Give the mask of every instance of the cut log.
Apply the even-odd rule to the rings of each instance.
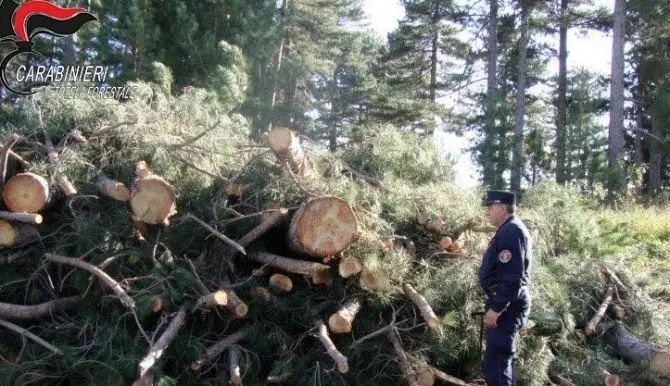
[[[609,373],[606,369],[603,369],[604,381],[606,386],[619,386],[620,384],[620,379],[618,375],[613,374]]]
[[[246,303],[240,299],[236,293],[231,289],[226,290],[227,300],[226,307],[232,312],[235,317],[239,318],[243,318],[248,312],[248,307]]]
[[[228,303],[228,295],[225,291],[219,290],[212,293],[207,294],[201,297],[197,300],[195,305],[193,309],[195,310],[203,308],[211,309],[217,307],[226,306]]]
[[[43,209],[49,198],[49,186],[47,180],[41,176],[31,172],[26,172],[17,174],[7,180],[3,192],[3,199],[8,209],[13,212],[37,213]]]
[[[408,357],[404,350],[400,341],[399,334],[397,329],[398,328],[394,327],[389,330],[389,339],[392,344],[395,353],[398,358],[400,366],[401,371],[407,382],[411,386],[419,386],[418,380],[413,371],[408,359]]]
[[[317,285],[324,284],[327,286],[329,286],[333,284],[333,278],[330,272],[331,271],[322,271],[312,276],[312,280],[313,284]]]
[[[99,268],[85,261],[78,259],[60,256],[54,254],[48,253],[44,257],[48,260],[62,264],[74,266],[87,271],[96,277],[117,295],[124,306],[131,309],[135,309],[135,303],[132,297],[127,294],[120,285],[120,284]]]
[[[336,334],[347,333],[351,332],[353,320],[362,307],[362,303],[361,299],[356,297],[348,300],[338,311],[331,315],[328,321],[329,326],[332,332]]]
[[[346,258],[340,261],[339,268],[339,273],[341,277],[346,278],[356,275],[363,270],[363,266],[359,259],[355,258]]]
[[[206,349],[205,353],[201,359],[192,363],[190,367],[194,371],[199,371],[203,365],[211,361],[220,355],[228,348],[236,344],[243,339],[249,334],[251,327],[247,327],[229,335],[219,341]]]
[[[139,363],[138,367],[139,377],[133,384],[133,386],[151,386],[153,383],[153,377],[151,373],[151,370],[155,363],[161,358],[167,347],[177,335],[184,323],[186,318],[186,309],[182,306],[172,320],[163,333],[156,342],[152,343],[147,354]]]
[[[646,342],[631,333],[620,320],[612,323],[609,327],[603,327],[603,329],[611,341],[614,355],[635,362],[648,364],[651,369],[663,375],[670,375],[670,352],[664,350],[658,345]]]
[[[440,325],[440,321],[428,303],[423,296],[418,293],[411,285],[406,283],[403,287],[405,293],[408,298],[418,307],[420,311],[422,316],[426,322],[429,327],[433,329],[438,329]]]
[[[349,367],[347,357],[340,353],[330,338],[326,327],[322,320],[319,319],[315,321],[315,325],[317,329],[318,337],[320,341],[326,349],[329,356],[336,362],[338,369],[339,373],[348,373]]]
[[[285,127],[276,127],[266,134],[266,138],[269,146],[282,164],[287,164],[293,174],[306,177],[313,176],[314,172],[310,161],[305,154],[299,142],[299,138],[297,134],[291,130]]]
[[[42,216],[40,214],[26,213],[10,212],[4,211],[0,211],[0,219],[25,223],[32,224],[41,224],[43,220]]]
[[[382,272],[378,271],[374,271],[364,268],[359,278],[359,284],[362,288],[372,292],[379,293],[387,292],[391,287],[390,279],[387,275]]]
[[[26,224],[12,224],[4,220],[0,220],[0,247],[13,247],[31,243],[40,240],[41,236],[38,230],[33,226]]]
[[[438,369],[431,366],[429,368],[432,372],[436,378],[444,382],[449,385],[458,386],[469,386],[469,384],[464,381],[460,379],[445,373]]]
[[[614,290],[614,286],[608,286],[604,299],[601,304],[599,308],[593,318],[589,321],[585,327],[585,333],[589,336],[595,335],[596,331],[596,327],[604,315],[606,311],[612,300]]]
[[[62,312],[75,307],[81,302],[81,297],[77,296],[62,298],[35,305],[19,305],[0,302],[0,319],[13,320],[37,320],[51,315],[55,313]]]
[[[266,264],[272,267],[284,270],[284,271],[306,275],[313,276],[323,271],[330,270],[330,266],[314,262],[292,259],[265,252],[255,252],[248,255],[249,258],[255,261]]]
[[[358,239],[358,222],[350,205],[345,201],[339,198],[331,196],[322,196],[310,200],[302,206],[294,215],[290,225],[289,240],[291,247],[297,251],[308,254],[312,256],[325,258],[334,256],[343,251]]]
[[[291,280],[288,276],[281,274],[273,274],[269,280],[269,284],[272,289],[276,292],[280,293],[285,292],[289,292],[293,289],[293,284]]]
[[[131,189],[130,196],[130,203],[133,213],[142,221],[149,224],[169,224],[169,218],[177,213],[176,206],[176,199],[174,188],[162,177],[151,174],[145,162],[141,161],[136,166],[136,179]]]
[[[97,188],[105,195],[119,201],[124,202],[129,201],[130,197],[130,192],[128,188],[123,183],[110,179],[106,177],[102,177],[96,184]]]
[[[161,312],[164,306],[164,303],[161,297],[159,296],[158,296],[154,298],[153,297],[151,305],[152,311],[152,312],[156,313]]]

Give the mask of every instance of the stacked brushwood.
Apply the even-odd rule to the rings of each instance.
[[[476,287],[477,254],[494,231],[475,218],[457,218],[435,209],[435,205],[454,206],[421,196],[435,184],[408,198],[403,177],[407,156],[395,164],[395,174],[369,166],[392,152],[364,145],[344,157],[321,153],[290,128],[275,127],[259,141],[249,141],[244,122],[229,111],[217,111],[216,97],[194,88],[177,98],[161,94],[161,88],[139,84],[145,99],[95,106],[103,112],[91,112],[71,101],[52,105],[34,99],[25,130],[7,133],[0,157],[3,206],[0,211],[0,352],[3,362],[0,384],[168,384],[191,385],[247,384],[357,384],[466,385],[476,383],[481,359],[478,324],[471,314],[484,302]],[[618,356],[649,365],[658,373],[668,373],[667,352],[629,332],[624,326],[631,309],[617,298],[630,292],[610,269],[602,268],[608,282],[604,301],[592,321],[583,327],[584,334],[611,336]],[[374,141],[407,142],[402,133],[383,131]],[[529,345],[520,350],[525,363],[547,350]],[[607,384],[614,384],[618,376],[612,368],[601,370]],[[73,122],[58,115],[64,110],[85,114]],[[443,176],[433,170],[420,179],[441,183]],[[421,148],[409,146],[406,152],[422,160]],[[480,210],[474,194],[468,200],[473,210]],[[550,373],[541,376],[565,379],[564,374]],[[546,324],[529,331],[550,330]]]

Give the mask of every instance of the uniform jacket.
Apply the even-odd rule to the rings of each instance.
[[[532,241],[525,225],[513,215],[505,223],[501,225],[489,244],[482,261],[479,272],[480,285],[489,298],[487,305],[496,312],[502,312],[523,293],[528,296],[527,286],[530,279],[530,269],[532,258]]]

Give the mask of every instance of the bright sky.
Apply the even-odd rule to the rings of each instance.
[[[579,67],[583,67],[589,70],[605,74],[609,74],[611,70],[611,52],[612,46],[611,35],[600,33],[590,33],[586,36],[582,36],[576,32],[572,31],[568,36],[568,57],[567,61],[568,69]],[[469,139],[460,137],[450,133],[439,132],[437,136],[438,147],[458,160],[456,168],[456,182],[460,185],[466,187],[473,187],[478,185],[479,172],[471,160],[471,153],[464,151],[468,146]],[[386,39],[387,33],[396,28],[399,20],[404,17],[404,10],[399,0],[364,0],[364,9],[369,19],[370,26],[380,38]],[[549,63],[548,70],[556,74],[558,73],[558,62],[555,58]],[[594,0],[594,4],[605,6],[612,10],[614,1]],[[556,46],[558,48],[558,35],[555,36]]]

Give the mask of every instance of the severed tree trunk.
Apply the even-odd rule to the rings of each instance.
[[[300,176],[312,176],[314,173],[311,162],[304,153],[299,141],[297,134],[293,131],[285,127],[276,127],[266,134],[266,139],[271,149],[282,164],[287,164],[291,172]]]
[[[350,205],[342,199],[332,196],[320,196],[312,199],[305,203],[294,215],[290,225],[289,240],[291,247],[297,251],[324,258],[332,257],[344,250],[358,239],[358,221]]]
[[[104,194],[107,196],[117,200],[123,202],[129,201],[130,197],[130,192],[128,188],[122,183],[105,177],[102,177],[96,184],[97,188]]]
[[[0,319],[15,320],[37,320],[44,317],[73,308],[81,303],[81,297],[77,296],[73,296],[71,297],[62,298],[35,305],[19,305],[0,302]]]
[[[635,362],[647,363],[652,370],[664,375],[670,375],[670,352],[664,350],[658,345],[646,342],[634,335],[618,320],[609,328],[604,327],[611,340],[615,355]]]
[[[248,258],[268,265],[269,266],[289,272],[312,276],[316,275],[323,271],[327,271],[331,268],[326,265],[318,263],[287,258],[269,253],[265,252],[256,252],[248,254]]]
[[[226,291],[228,299],[226,306],[237,318],[243,318],[248,312],[248,307],[246,303],[240,299],[236,293],[231,289],[229,289]]]
[[[288,276],[281,274],[273,274],[269,280],[269,285],[274,291],[279,293],[284,292],[289,292],[293,289],[293,284],[291,280]]]
[[[0,247],[14,247],[38,241],[41,237],[39,231],[31,225],[18,223],[19,224],[12,224],[6,221],[0,219]]]
[[[338,369],[339,373],[348,373],[349,367],[347,357],[340,353],[330,338],[328,334],[327,329],[325,325],[322,320],[319,319],[315,321],[315,325],[317,329],[318,338],[323,345],[326,349],[329,356],[336,362]]]
[[[338,268],[341,277],[346,278],[356,275],[363,270],[363,266],[359,259],[355,258],[346,258],[341,261]]]
[[[329,326],[332,332],[338,334],[351,332],[353,321],[362,306],[362,302],[360,298],[352,298],[347,301],[336,313],[332,314],[328,321]]]
[[[588,323],[585,328],[585,333],[590,336],[595,335],[596,331],[596,327],[604,315],[606,311],[612,300],[614,290],[614,286],[608,286],[604,299],[601,304],[595,315]]]
[[[3,192],[3,199],[8,209],[13,212],[37,213],[43,209],[49,198],[49,184],[45,178],[32,172],[18,173],[6,182]]]
[[[144,223],[153,224],[169,224],[169,218],[177,213],[176,206],[176,198],[173,187],[164,178],[154,175],[152,175],[144,161],[140,161],[136,166],[136,179],[131,189],[130,196],[130,205],[135,216]]]
[[[403,288],[406,295],[419,309],[422,315],[428,326],[432,329],[437,329],[440,325],[440,321],[428,303],[423,296],[418,293],[410,284],[405,284]]]

